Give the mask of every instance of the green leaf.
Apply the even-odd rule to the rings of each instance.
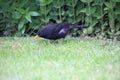
[[[98,20],[94,18],[93,17],[92,22],[90,26],[95,26],[98,22]]]
[[[50,12],[51,8],[51,6],[43,6],[41,7],[40,8],[40,14],[46,15]]]
[[[80,14],[82,9],[84,8],[83,5],[77,5],[76,8],[76,15],[79,15]],[[81,4],[82,4],[82,3],[81,2]]]
[[[87,13],[87,8],[83,8],[80,12]]]
[[[53,0],[45,0],[46,4],[46,5],[50,4]]]
[[[109,12],[108,15],[110,19],[115,19],[115,16],[114,12]]]
[[[31,20],[31,17],[29,13],[28,12],[25,16],[25,17],[29,22],[33,22]]]
[[[91,17],[87,16],[85,18],[86,23],[89,24],[90,22],[90,18]]]
[[[22,15],[18,12],[16,11],[15,10],[14,15],[11,15],[16,19],[20,19]]]
[[[73,21],[73,18],[69,17],[71,18],[67,19],[67,22],[71,23],[75,23]]]
[[[21,31],[22,34],[26,33],[25,32],[26,26],[24,26]]]
[[[78,1],[79,0],[66,0],[66,4],[69,6],[71,6],[75,7]]]
[[[105,12],[106,11],[102,11],[104,10],[100,8],[102,7],[97,7],[97,8],[94,14],[92,15],[98,19],[100,19],[104,16]]]
[[[29,12],[30,16],[39,16],[39,13],[35,11],[31,11]]]
[[[95,7],[91,7],[90,9],[87,7],[83,9],[80,11],[84,13],[88,16],[91,16],[89,15],[94,14],[97,8]]]
[[[116,31],[119,31],[120,27],[120,23],[119,21],[116,25]]]
[[[24,9],[20,8],[18,10],[21,14],[25,14],[26,12]]]
[[[27,12],[28,12],[30,8],[28,7],[24,10]]]
[[[48,23],[50,18],[48,17],[44,19],[43,17],[41,20],[42,22],[47,23]]]
[[[61,13],[61,15],[64,15],[65,13],[66,12],[62,10]]]
[[[56,8],[61,8],[64,4],[64,0],[56,0],[53,2],[53,6]]]
[[[74,16],[73,9],[69,7],[68,11],[66,12],[70,18],[71,17]]]
[[[18,29],[19,31],[23,28],[25,23],[25,19],[22,19],[18,25]]]
[[[110,8],[106,7],[105,6],[104,10],[110,10]]]
[[[116,2],[120,2],[120,0],[112,0],[110,1]]]
[[[98,7],[91,7],[90,9],[90,13],[93,14],[94,14],[97,8]]]
[[[97,13],[96,12],[93,16],[97,18],[98,19],[100,19],[104,16]]]
[[[84,3],[89,3],[93,1],[94,0],[80,0]]]
[[[92,27],[90,27],[86,29],[85,28],[84,33],[91,34],[94,30],[94,28]]]
[[[45,6],[51,3],[53,0],[40,0],[40,6]]]
[[[80,22],[81,21],[84,14],[79,14],[81,15],[76,16],[76,22]]]
[[[117,14],[117,19],[120,23],[120,14],[118,16]]]
[[[111,9],[115,7],[115,3],[106,2],[104,3],[107,8]]]
[[[104,4],[105,0],[94,0],[94,4],[93,2],[92,6],[102,6]]]
[[[116,37],[118,35],[120,35],[120,31],[119,31],[115,33]]]
[[[120,4],[118,2],[115,7],[115,13],[116,15],[120,14]]]

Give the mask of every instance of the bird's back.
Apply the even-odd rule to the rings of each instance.
[[[46,26],[38,31],[38,35],[39,33],[41,37],[48,39],[58,39],[64,37],[65,35],[62,36],[58,35],[59,31],[65,27],[67,27],[62,24],[58,23],[53,23],[51,24],[50,24]]]

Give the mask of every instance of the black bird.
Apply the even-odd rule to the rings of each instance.
[[[37,35],[33,38],[41,37],[47,39],[54,40],[58,39],[65,38],[67,34],[68,34],[70,30],[75,28],[79,29],[83,28],[87,28],[87,26],[75,26],[74,24],[63,22],[59,23],[54,23],[50,24],[39,30],[38,29]]]

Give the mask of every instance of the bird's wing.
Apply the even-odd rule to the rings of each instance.
[[[68,31],[64,28],[62,29],[57,33],[60,34],[66,34],[67,32]]]

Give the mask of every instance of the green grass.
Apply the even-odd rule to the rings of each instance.
[[[120,80],[120,42],[114,41],[109,41],[97,40],[90,38],[83,39],[77,38],[67,38],[63,41],[60,40],[57,44],[57,42],[51,42],[48,40],[40,39],[34,40],[33,37],[28,37],[26,38],[0,38],[0,80]]]

